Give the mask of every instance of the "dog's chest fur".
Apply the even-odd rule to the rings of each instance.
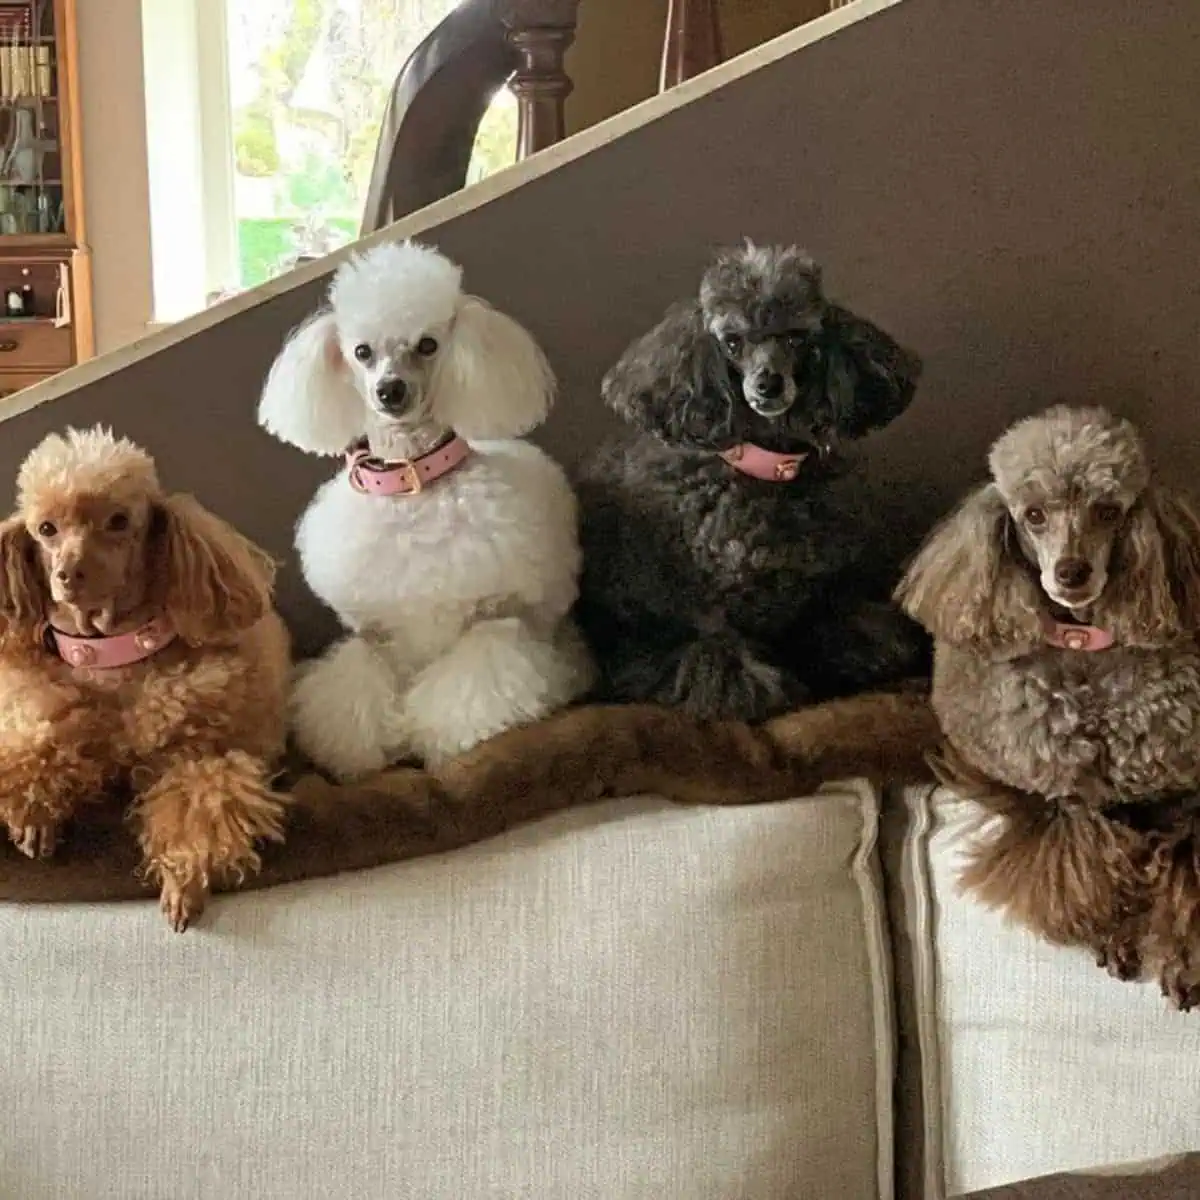
[[[559,611],[565,611],[574,597],[578,562],[574,500],[560,468],[532,446],[508,442],[476,452],[465,466],[413,497],[365,497],[351,490],[343,475],[324,486],[302,519],[296,537],[305,576],[315,593],[327,602],[350,628],[411,629],[416,636],[454,639],[464,622],[488,603],[501,604],[533,592]]]
[[[1048,649],[1008,661],[991,661],[970,652],[944,645],[937,648],[934,677],[934,703],[948,739],[967,759],[990,776],[1015,787],[1055,798],[1076,797],[1100,806],[1184,792],[1200,788],[1200,656],[1195,645],[1159,650],[1115,648],[1095,653]]]
[[[585,579],[593,569],[608,601],[624,591],[632,602],[660,595],[663,611],[719,611],[731,624],[763,634],[778,634],[844,570],[856,561],[864,548],[860,523],[847,513],[846,479],[836,491],[819,469],[802,468],[800,478],[786,484],[747,479],[714,455],[682,454],[646,440],[603,456],[593,465],[581,489],[584,511]]]

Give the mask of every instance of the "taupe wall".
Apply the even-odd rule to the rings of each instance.
[[[657,94],[662,42],[667,16],[668,0],[582,0],[579,12],[579,31],[566,65],[576,87],[567,104],[567,123],[573,133]],[[828,11],[828,0],[717,0],[727,58],[737,55]]]
[[[691,289],[712,245],[741,237],[802,240],[826,265],[830,293],[874,316],[925,355],[928,373],[912,410],[874,445],[872,468],[892,499],[898,527],[915,531],[980,472],[986,444],[1010,419],[1061,398],[1107,401],[1145,423],[1170,477],[1193,480],[1200,471],[1200,286],[1200,101],[1200,8],[1194,0],[1105,0],[1052,4],[1038,0],[907,0],[878,15],[444,225],[433,236],[466,266],[470,285],[527,322],[541,338],[563,381],[564,397],[546,438],[569,459],[602,422],[596,398],[597,380],[628,340],[653,322],[669,300]],[[152,448],[172,484],[193,491],[279,554],[290,550],[292,522],[332,465],[301,457],[258,432],[252,420],[259,384],[285,332],[318,301],[313,285],[271,301],[112,377],[8,421],[0,431],[0,475],[9,479],[34,440],[61,424],[106,420]],[[308,642],[328,628],[290,569],[282,600]]]

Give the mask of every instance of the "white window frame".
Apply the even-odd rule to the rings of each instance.
[[[203,309],[214,294],[239,289],[240,275],[234,180],[235,165],[229,79],[226,0],[142,0],[151,243],[155,323],[179,320]]]

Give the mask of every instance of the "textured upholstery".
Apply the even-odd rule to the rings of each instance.
[[[873,860],[876,807],[872,793],[843,787],[811,800],[745,809],[676,809],[649,799],[581,810],[450,856],[217,901],[203,927],[176,938],[150,906],[0,908],[4,1021],[0,1025],[0,1196],[31,1200],[160,1200],[164,1197],[234,1200],[493,1200],[793,1200],[805,1196],[861,1200],[890,1195],[891,1043],[887,956]]]

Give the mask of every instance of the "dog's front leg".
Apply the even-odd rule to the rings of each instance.
[[[515,615],[478,622],[416,677],[405,699],[405,727],[410,730],[414,746],[426,765],[439,764],[508,729],[540,720],[582,693],[591,682],[591,666],[585,649],[571,627],[565,625],[552,636],[542,627]]]
[[[290,726],[297,748],[319,768],[342,782],[367,777],[412,754],[410,737],[404,723],[401,699],[405,678],[406,645],[397,639],[368,641],[366,637],[356,635],[330,648],[320,659],[300,665],[289,701]]]
[[[73,693],[49,691],[38,681],[24,680],[24,693],[13,687],[0,720],[0,816],[15,847],[30,858],[49,857],[56,848],[62,826],[85,803],[101,799],[111,772],[111,755],[95,713]]]
[[[206,753],[181,747],[153,767],[135,769],[133,777],[137,796],[133,810],[147,878],[159,885],[161,906],[168,923],[177,932],[183,932],[202,912],[214,882],[238,882],[261,865],[257,845],[262,840],[283,841],[285,799],[272,789],[268,767],[261,759],[240,751]]]
[[[16,750],[0,751],[0,813],[12,842],[21,853],[31,858],[49,858],[56,849],[62,827],[84,803],[100,798],[107,783],[101,757],[75,753],[78,748],[43,744]]]

